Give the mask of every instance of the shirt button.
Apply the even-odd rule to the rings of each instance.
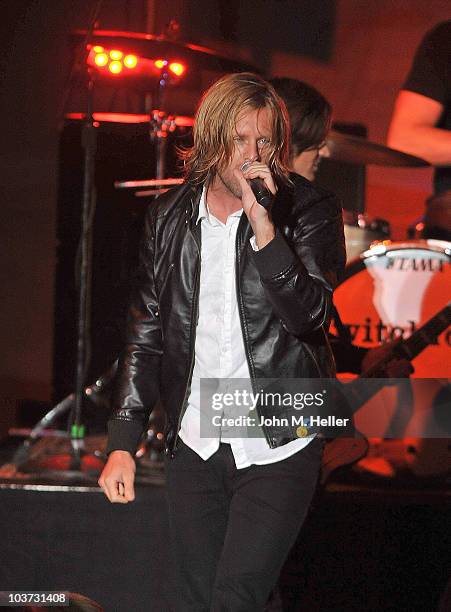
[[[307,427],[303,426],[299,426],[296,430],[296,435],[300,438],[304,438],[308,436],[308,431]]]

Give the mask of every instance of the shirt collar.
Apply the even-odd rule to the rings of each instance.
[[[221,223],[210,213],[206,199],[206,188],[204,185],[199,203],[199,210],[197,219],[196,223],[198,223],[203,219],[207,219],[210,224],[216,225]],[[241,217],[244,209],[239,209],[230,215],[230,217]]]
[[[199,207],[197,220],[196,224],[204,218],[209,218],[209,212],[206,203],[206,189],[207,188],[203,187],[200,200],[199,203]]]

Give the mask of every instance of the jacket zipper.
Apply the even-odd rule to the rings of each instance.
[[[191,230],[190,233],[196,245],[199,257],[196,265],[195,278],[195,288],[193,304],[191,315],[190,344],[191,360],[184,397],[181,410],[180,412],[173,444],[171,452],[171,457],[173,457],[175,453],[177,445],[178,435],[183,417],[186,410],[188,398],[188,392],[191,382],[195,359],[194,332],[195,325],[194,324],[197,319],[198,312],[199,292],[200,283],[199,282],[199,272],[201,252],[196,238]]]
[[[238,227],[236,245],[236,261],[235,265],[236,283],[236,290],[241,327],[244,339],[243,345],[244,343],[246,357],[250,373],[253,392],[255,393],[255,379],[256,381],[255,370],[250,356],[249,347],[248,349],[249,339],[246,327],[244,324],[244,309],[240,287],[240,277],[239,273],[240,267],[240,256],[242,241],[241,243],[240,227]],[[264,425],[263,424],[262,429],[267,442],[270,448],[276,448],[275,444],[269,436]],[[244,214],[240,221],[240,225],[244,216]]]

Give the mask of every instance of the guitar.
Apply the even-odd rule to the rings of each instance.
[[[380,380],[384,375],[386,366],[393,357],[405,358],[411,361],[417,357],[424,349],[435,342],[440,334],[447,329],[451,322],[451,303],[449,303],[419,328],[408,339],[398,341],[390,353],[382,358],[369,369],[366,373],[350,383],[346,384],[346,395],[348,403],[348,409],[351,414],[355,413],[386,384]],[[368,451],[369,445],[368,440],[357,431],[357,436],[353,438],[336,438],[326,443],[323,456],[321,472],[321,483],[324,484],[332,472],[340,467],[353,464],[360,460]],[[361,383],[365,378],[365,385]],[[368,378],[370,382],[366,382]]]

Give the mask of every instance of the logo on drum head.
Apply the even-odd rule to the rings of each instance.
[[[428,258],[420,259],[416,258],[390,257],[386,257],[386,269],[390,269],[404,271],[434,272],[443,272],[443,260]]]

